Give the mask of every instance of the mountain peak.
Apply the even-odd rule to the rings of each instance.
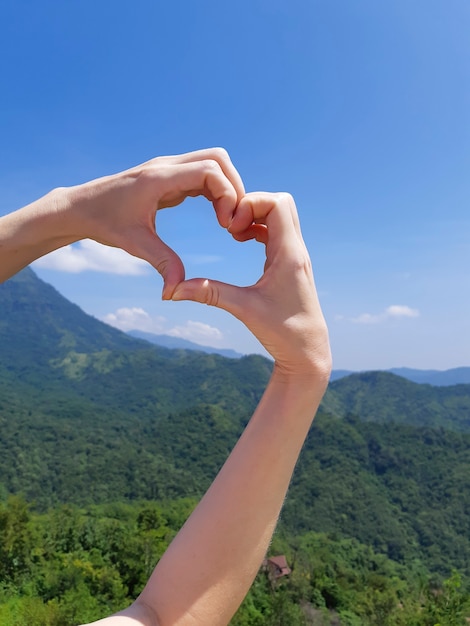
[[[40,279],[28,266],[0,286],[0,343],[2,347],[0,363],[11,369],[12,365],[23,366],[33,363],[46,363],[52,358],[59,358],[71,350],[87,353],[105,349],[123,349],[140,347],[142,343],[109,326],[87,314],[60,294],[55,288]]]

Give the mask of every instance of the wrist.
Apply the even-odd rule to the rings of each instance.
[[[90,238],[93,232],[93,227],[94,215],[97,211],[97,200],[100,188],[96,180],[83,184],[54,190],[57,200],[57,228],[70,240],[69,243],[85,239]]]
[[[136,199],[134,185],[136,175],[132,170],[101,177],[85,183],[68,188],[61,189],[64,199],[65,216],[69,232],[73,233],[73,241],[90,238],[103,243],[109,243],[105,240],[118,222],[119,214],[118,207],[122,204],[129,204]],[[113,212],[113,221],[109,219],[110,207]]]
[[[303,414],[309,424],[313,419],[328,386],[331,370],[327,364],[322,365],[318,362],[313,366],[305,366],[296,370],[288,369],[275,363],[270,383],[270,385],[281,393],[281,396],[291,409],[290,415],[295,414],[299,420]]]
[[[300,384],[300,385],[307,384],[317,389],[325,391],[328,385],[332,368],[332,357],[328,338],[328,334],[325,327],[325,336],[322,340],[317,336],[315,344],[308,349],[300,349],[296,351],[295,358],[289,359],[276,359],[274,366],[273,375],[281,382],[287,383],[291,385]]]
[[[331,373],[331,361],[326,360],[323,362],[316,361],[313,363],[299,363],[294,366],[287,366],[281,363],[275,362],[272,375],[273,380],[289,387],[297,387],[306,391],[310,391],[314,395],[323,394],[328,386]]]

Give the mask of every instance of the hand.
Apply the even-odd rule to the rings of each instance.
[[[126,171],[65,190],[69,195],[68,206],[74,211],[75,219],[72,240],[88,238],[107,245],[121,248],[133,255],[148,261],[164,278],[163,299],[170,299],[176,285],[184,279],[184,267],[178,255],[161,240],[155,229],[156,212],[161,209],[178,205],[188,196],[203,195],[212,202],[220,225],[225,228],[229,226],[236,206],[244,194],[243,184],[226,151],[219,147],[175,156],[159,157]],[[66,219],[71,219],[69,210]]]
[[[252,193],[247,195],[240,201],[228,230],[237,241],[255,239],[266,246],[266,261],[263,274],[254,286],[240,287],[206,279],[190,279],[179,284],[173,294],[172,300],[194,300],[224,309],[231,313],[247,326],[275,359],[278,370],[310,376],[312,366],[318,371],[319,366],[329,375],[331,357],[329,347],[327,330],[316,293],[310,259],[302,237],[297,211],[293,198],[287,194]]]

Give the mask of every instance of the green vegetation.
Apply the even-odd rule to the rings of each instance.
[[[349,414],[360,416],[362,420],[378,422],[390,422],[449,429],[470,433],[470,385],[457,385],[446,387],[434,387],[430,385],[414,383],[393,374],[382,372],[368,372],[348,376],[332,383],[323,402],[324,409],[339,417],[343,417]]]
[[[179,527],[195,505],[196,500],[184,499],[162,502],[123,503],[79,508],[72,505],[62,505],[42,514],[33,513],[21,498],[11,497],[0,507],[0,528],[2,535],[0,558],[0,624],[19,626],[64,626],[96,619],[129,604],[143,586],[149,574]],[[335,538],[311,531],[298,537],[277,536],[271,550],[285,553],[293,569],[291,575],[277,580],[262,569],[245,601],[231,623],[235,626],[260,626],[316,624],[428,626],[462,624],[469,605],[470,595],[463,589],[460,575],[455,571],[442,583],[437,583],[423,568],[416,565],[409,570],[355,540]]]
[[[258,355],[237,360],[214,355],[155,347],[129,337],[84,314],[27,270],[0,288],[0,625],[56,626],[89,621],[125,605],[135,597],[166,546],[216,474],[256,406],[271,372],[271,363]],[[441,388],[415,384],[391,374],[377,372],[350,376],[332,383],[301,453],[271,552],[286,555],[293,572],[276,582],[261,570],[249,595],[232,623],[237,626],[317,624],[426,626],[464,624],[469,610],[470,566],[470,492],[467,481],[470,464],[470,385]]]

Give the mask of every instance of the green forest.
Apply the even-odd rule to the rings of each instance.
[[[11,495],[0,509],[1,548],[0,561],[0,624],[20,626],[66,626],[91,621],[126,606],[137,594],[175,533],[195,505],[196,499],[186,498],[157,502],[116,503],[83,507],[67,504],[51,508],[45,513],[33,512],[25,499]],[[415,626],[464,624],[470,598],[461,573],[454,569],[445,580],[432,574],[418,558],[406,565],[390,559],[370,546],[334,533],[309,532],[294,536],[284,528],[277,533],[271,548],[273,554],[285,554],[292,568],[291,575],[275,581],[266,569],[261,569],[248,596],[232,621],[237,626],[340,624],[354,626],[373,624]]]
[[[260,356],[232,359],[213,354],[162,348],[128,336],[86,315],[27,269],[0,288],[0,626],[69,626],[97,619],[129,604],[138,594],[153,567],[216,474],[249,419],[269,378],[272,363]],[[232,623],[236,626],[294,625],[381,626],[395,625],[440,626],[466,624],[470,611],[470,385],[438,387],[413,383],[387,372],[350,375],[331,384],[303,448],[269,555],[285,555],[292,573],[277,579],[264,566]]]

